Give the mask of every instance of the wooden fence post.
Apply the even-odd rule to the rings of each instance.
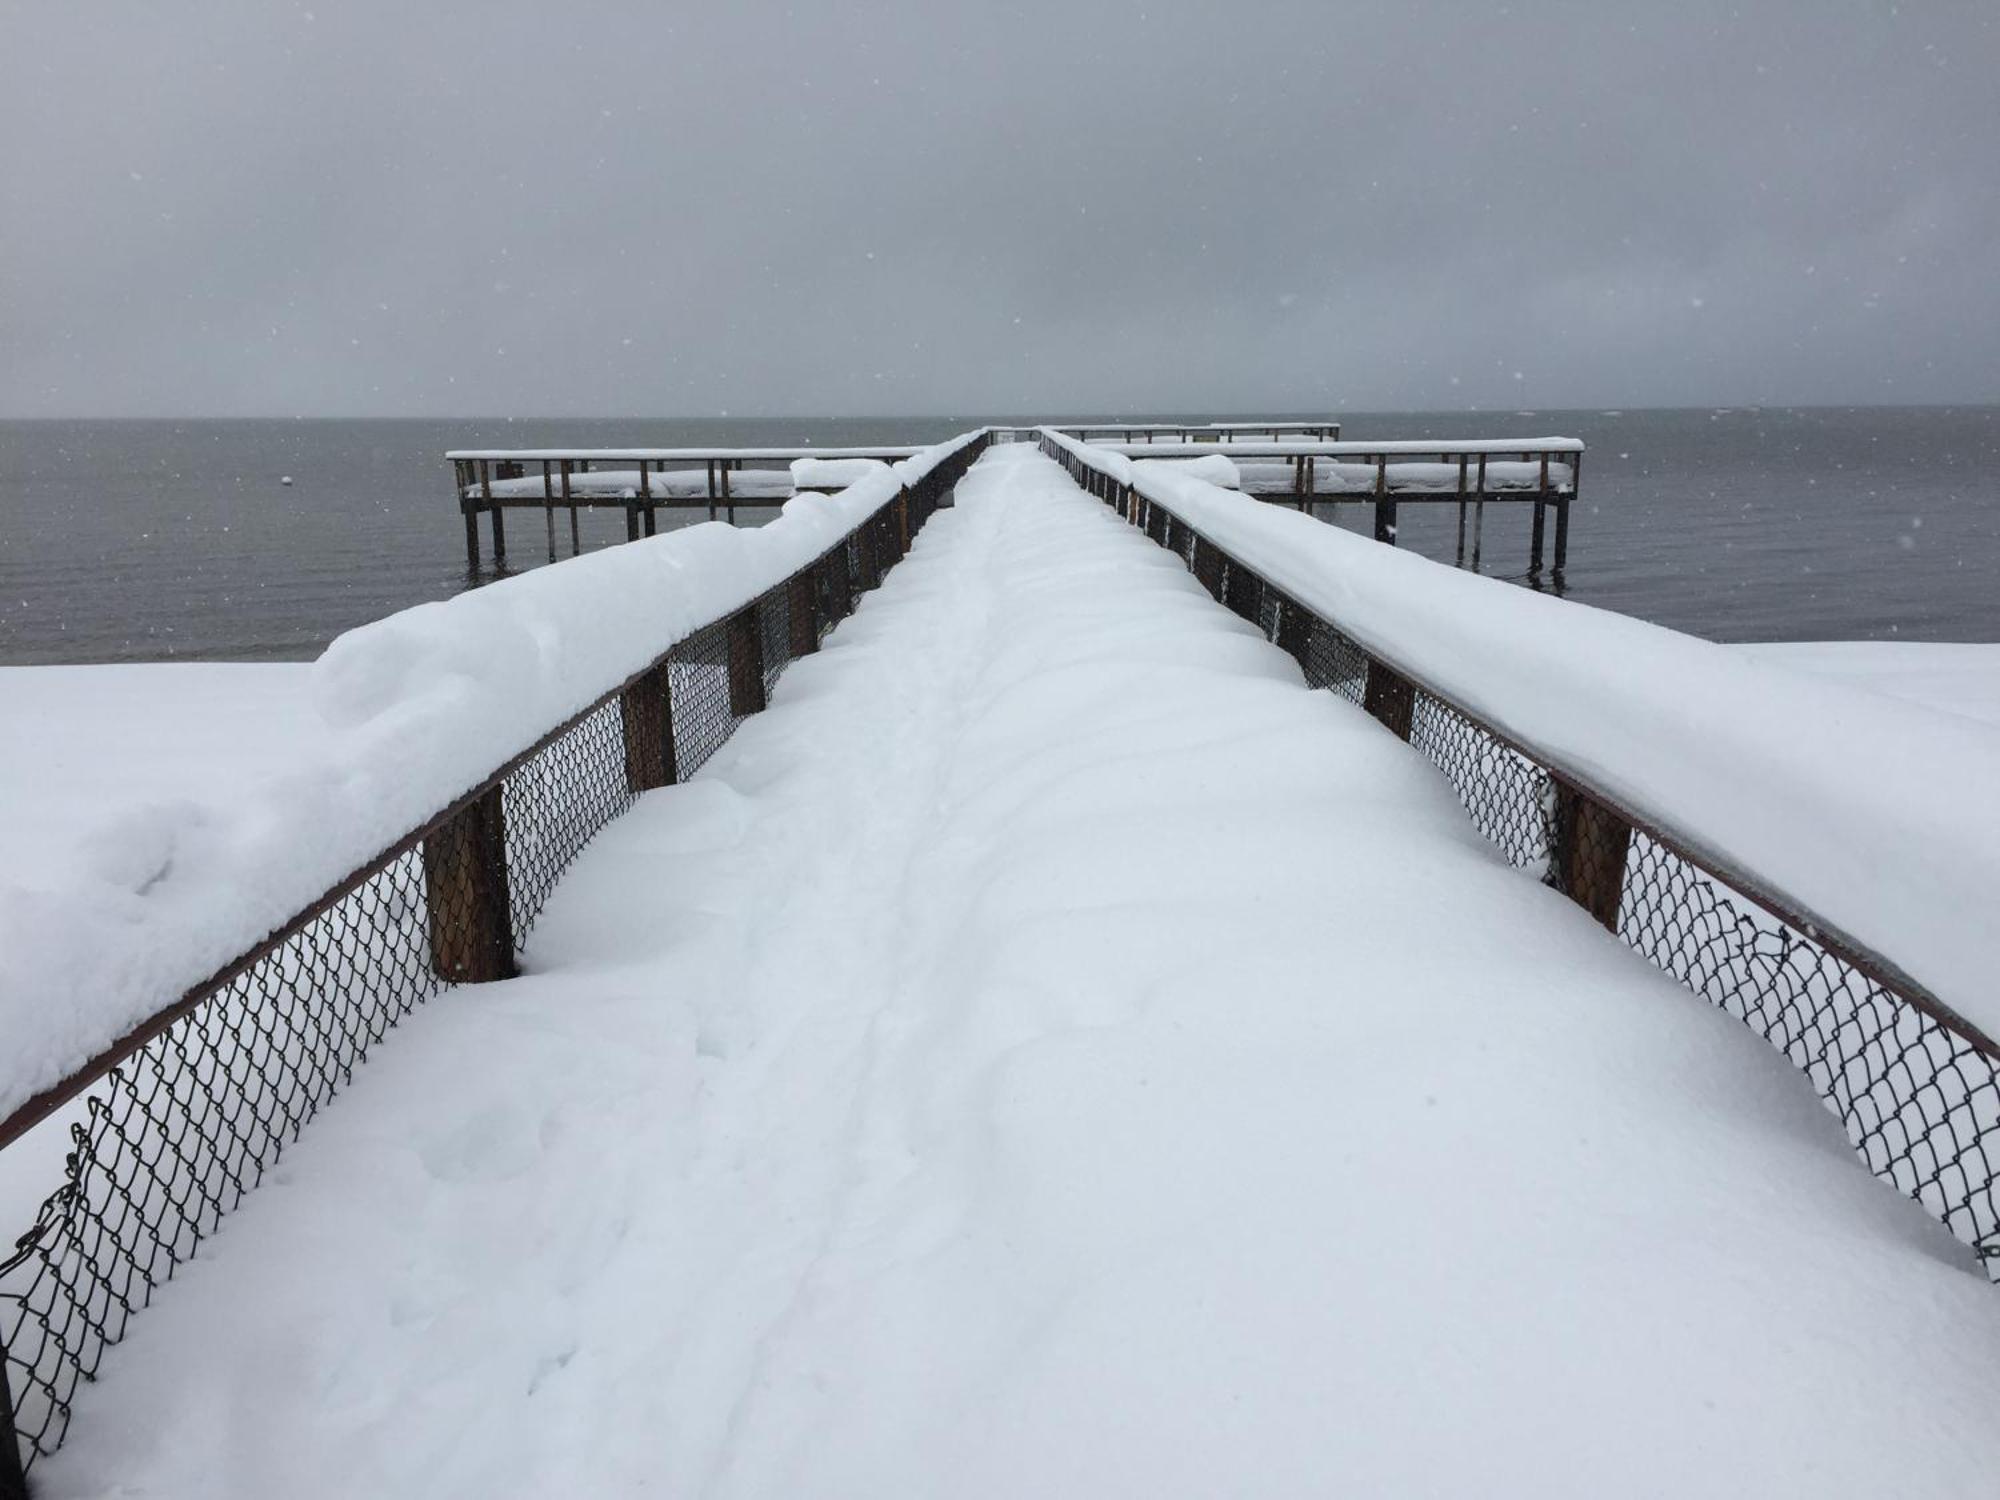
[[[1370,654],[1367,660],[1363,699],[1363,708],[1398,737],[1406,741],[1410,738],[1414,707],[1415,689],[1411,682]]]
[[[510,978],[517,974],[509,899],[502,783],[497,783],[471,801],[424,839],[422,850],[430,947],[434,971],[449,982],[476,983]]]
[[[1196,578],[1211,596],[1218,600],[1222,598],[1224,564],[1220,551],[1199,534],[1195,533],[1189,567]]]
[[[670,682],[667,668],[663,663],[646,672],[623,691],[620,702],[627,783],[632,792],[641,792],[673,784],[677,779],[676,756],[673,735]]]
[[[766,704],[759,604],[753,603],[731,616],[726,627],[729,687],[732,713],[741,716],[763,711]]]
[[[1622,817],[1585,794],[1557,780],[1553,856],[1555,882],[1560,889],[1608,930],[1616,933],[1626,864],[1632,830]]]
[[[819,644],[819,630],[817,598],[811,566],[794,573],[787,586],[788,597],[789,649],[791,657],[795,658],[816,652]]]
[[[1275,642],[1279,648],[1295,659],[1303,669],[1307,664],[1311,631],[1311,615],[1295,601],[1281,595],[1278,602],[1277,630]]]
[[[829,623],[838,623],[852,612],[852,591],[846,546],[844,542],[831,550],[824,560],[829,606]]]
[[[1228,565],[1224,589],[1224,603],[1232,612],[1253,625],[1260,624],[1262,581],[1259,576],[1233,559]]]
[[[854,531],[857,565],[852,587],[856,594],[867,592],[879,583],[880,567],[872,521],[863,523]]]

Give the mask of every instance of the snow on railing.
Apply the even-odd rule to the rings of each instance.
[[[1292,421],[1248,418],[1239,420],[1202,423],[1153,423],[1127,422],[1051,424],[1050,429],[1086,442],[1114,437],[1128,443],[1173,442],[1213,443],[1217,441],[1297,438],[1317,440],[1338,440],[1342,424],[1331,420]]]
[[[1884,700],[1858,722],[1846,695],[1676,632],[1434,564],[1176,472],[1043,430],[1042,448],[1134,524],[1185,559],[1202,584],[1298,659],[1309,683],[1347,695],[1441,766],[1480,828],[1515,862],[1541,874],[1651,961],[1761,1033],[1808,1075],[1869,1165],[1944,1222],[2000,1279],[2000,1053],[1989,935],[1972,918],[2000,893],[2000,805],[1990,772],[2000,761],[2000,737],[1982,726]]]
[[[340,637],[312,669],[328,744],[317,764],[291,767],[232,809],[180,809],[100,833],[94,843],[121,856],[58,890],[0,892],[0,1145],[41,1151],[67,1126],[63,1180],[0,1267],[0,1376],[0,1491],[9,1496],[12,1420],[24,1458],[54,1451],[67,1429],[72,1391],[124,1327],[403,1014],[448,984],[511,975],[516,946],[575,853],[642,791],[690,776],[751,712],[788,661],[810,652],[896,559],[990,437],[984,430],[932,447],[832,495],[802,495],[759,530],[704,525],[598,553],[391,616]]]
[[[622,511],[628,541],[656,535],[660,509],[706,508],[711,521],[725,515],[733,522],[738,504],[762,508],[778,505],[800,491],[787,467],[801,460],[920,463],[931,449],[879,444],[872,447],[757,446],[753,447],[460,449],[445,454],[454,468],[454,491],[464,523],[468,569],[479,570],[478,517],[489,516],[495,565],[504,565],[507,553],[505,513],[510,510],[543,512],[548,561],[557,560],[557,511],[567,512],[571,556],[582,553],[578,513],[582,509]]]

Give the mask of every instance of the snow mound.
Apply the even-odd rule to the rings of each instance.
[[[1241,488],[1242,476],[1236,462],[1224,454],[1210,454],[1190,459],[1159,460],[1161,464],[1185,476],[1232,490]],[[1281,466],[1289,473],[1289,466]]]
[[[0,1116],[4,1117],[209,976],[575,714],[647,666],[676,641],[777,585],[977,434],[969,434],[868,474],[838,495],[794,498],[769,525],[749,530],[708,522],[565,561],[373,622],[337,638],[312,668],[310,693],[323,733],[315,752],[269,768],[230,797],[191,805],[131,805],[91,832],[80,858],[4,869],[0,879]]]
[[[836,458],[806,457],[792,461],[790,469],[793,487],[797,490],[839,490],[860,482],[888,466],[876,460],[861,458]]]

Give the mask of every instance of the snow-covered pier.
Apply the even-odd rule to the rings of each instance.
[[[1191,443],[1210,444],[1235,441],[1274,441],[1292,439],[1335,441],[1341,437],[1342,425],[1336,421],[1276,421],[1261,419],[1244,419],[1228,422],[1168,423],[1047,424],[1051,430],[1091,443]]]
[[[464,523],[468,570],[477,573],[480,564],[479,517],[488,517],[494,562],[504,567],[506,557],[505,511],[542,511],[549,562],[557,560],[557,511],[566,513],[571,556],[581,552],[578,512],[604,508],[623,512],[628,541],[656,535],[660,510],[705,509],[709,520],[725,517],[734,522],[738,505],[775,507],[796,494],[844,488],[868,468],[910,459],[922,450],[904,446],[831,448],[792,447],[454,450],[446,455],[454,470],[454,492]]]
[[[1375,540],[1395,543],[1401,504],[1448,504],[1457,506],[1456,561],[1477,571],[1483,563],[1485,512],[1489,502],[1531,507],[1529,576],[1543,574],[1553,519],[1553,573],[1558,583],[1566,570],[1572,502],[1578,493],[1584,444],[1571,438],[1342,442],[1338,423],[1249,420],[1200,424],[1101,424],[1056,426],[1045,429],[1125,456],[1188,463],[1211,482],[1331,520],[1344,500],[1369,504]],[[510,509],[543,512],[548,560],[558,556],[557,513],[567,513],[570,555],[580,552],[579,510],[608,509],[623,512],[627,541],[656,535],[660,510],[699,510],[735,521],[739,504],[771,510],[796,494],[834,490],[854,481],[868,466],[909,459],[917,448],[499,449],[453,451],[454,493],[464,522],[468,570],[480,569],[479,517],[488,517],[495,564],[506,563],[505,513]]]
[[[1371,507],[1373,538],[1393,545],[1397,538],[1399,507],[1412,502],[1457,506],[1456,561],[1477,571],[1483,558],[1485,507],[1490,503],[1511,503],[1532,507],[1529,574],[1536,577],[1544,570],[1549,518],[1553,514],[1553,573],[1559,581],[1567,566],[1571,506],[1578,492],[1584,446],[1580,440],[1559,437],[1499,440],[1352,442],[1247,435],[1195,442],[1154,441],[1096,444],[1125,457],[1196,463],[1207,480],[1317,516],[1334,512],[1342,501],[1363,501]]]
[[[2000,1307],[1980,1267],[2000,1268],[2000,1058],[1984,910],[2000,883],[1995,729],[1886,699],[1876,705],[1728,649],[1433,563],[1217,484],[1174,454],[1146,459],[1047,430],[972,433],[791,502],[763,528],[699,527],[597,552],[363,627],[312,668],[323,744],[227,808],[179,809],[114,830],[76,881],[0,904],[0,1199],[35,1215],[0,1284],[11,1413],[39,1495],[1072,1495],[1980,1493],[2000,1464]]]

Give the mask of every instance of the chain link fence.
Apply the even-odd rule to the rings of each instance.
[[[1754,880],[1648,822],[1604,792],[1559,770],[1444,694],[1416,681],[1280,590],[1168,509],[1045,433],[1040,444],[1082,487],[1183,560],[1205,589],[1298,660],[1308,686],[1334,691],[1372,714],[1436,765],[1458,793],[1475,825],[1514,864],[1563,892],[1650,962],[1763,1037],[1800,1069],[1838,1119],[1868,1169],[1913,1199],[1979,1256],[1990,1278],[2000,1281],[2000,1048],[1881,958],[1843,939]]]
[[[645,790],[690,777],[764,701],[788,663],[812,650],[894,563],[989,440],[983,434],[966,441],[822,555],[736,613],[687,635],[646,670],[592,704],[225,969],[1,1127],[7,1145],[70,1121],[60,1181],[0,1266],[0,1498],[25,1495],[25,1471],[60,1447],[70,1429],[78,1385],[93,1378],[105,1350],[246,1194],[403,1016],[450,984],[512,976],[516,951],[575,855]]]

